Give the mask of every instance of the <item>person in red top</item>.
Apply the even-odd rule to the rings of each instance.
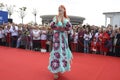
[[[109,41],[110,37],[106,30],[104,30],[102,34],[101,32],[99,35],[100,47],[100,51],[105,55],[108,53],[109,49],[107,45]]]
[[[102,29],[99,29],[98,38],[98,44],[99,42],[98,50],[100,54],[104,54],[102,52],[102,41],[103,33]]]
[[[97,53],[98,49],[97,45],[98,47],[98,44],[97,39],[94,37],[91,43],[91,49],[92,53]]]
[[[6,36],[6,42],[7,46],[9,46],[10,48],[11,44],[11,34],[10,30],[10,26],[9,23],[5,30]]]
[[[109,50],[109,48],[108,47],[110,46],[107,46],[109,43],[110,37],[106,30],[104,30],[103,35],[103,41],[102,39],[103,43],[103,49],[102,49],[105,56],[108,52]]]
[[[45,27],[42,27],[41,34],[41,39],[40,37],[41,41],[40,39],[41,43],[41,52],[46,52],[46,48],[47,36],[47,31]]]

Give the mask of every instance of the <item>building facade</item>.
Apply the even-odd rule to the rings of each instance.
[[[107,26],[108,22],[107,18],[108,20],[108,17],[110,21],[110,25],[112,25],[114,29],[114,26],[117,26],[115,25],[120,26],[120,12],[106,12],[102,14],[106,15],[105,16],[105,26]]]
[[[82,24],[85,19],[85,18],[77,16],[69,16],[70,20],[73,26],[74,25],[78,25]],[[39,17],[42,18],[42,25],[47,24],[49,24],[52,20],[55,15],[43,15]]]

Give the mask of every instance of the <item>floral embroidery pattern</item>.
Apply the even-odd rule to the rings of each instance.
[[[55,32],[54,36],[55,38],[59,38],[59,32]]]
[[[61,61],[63,62],[63,67],[66,67],[67,65],[67,61],[65,60]]]
[[[66,54],[65,52],[62,53],[64,57]]]
[[[55,23],[56,22],[52,22],[51,24],[51,28],[56,28]]]
[[[53,41],[56,43],[60,43],[60,42],[59,38],[57,38]]]
[[[60,43],[55,43],[53,44],[54,50],[58,50],[60,46]]]
[[[55,59],[52,61],[51,62],[51,68],[54,70],[58,69],[60,65],[60,64],[59,60]]]
[[[60,58],[60,53],[59,52],[55,52],[54,54],[56,58]]]

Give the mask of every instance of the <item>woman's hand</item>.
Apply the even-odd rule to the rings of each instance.
[[[64,32],[65,30],[65,28],[61,27],[58,28],[59,31]]]

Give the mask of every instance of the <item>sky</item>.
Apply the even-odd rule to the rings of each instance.
[[[27,7],[26,15],[24,19],[24,23],[27,23],[33,21],[34,23],[34,15],[32,14],[33,8],[37,9],[37,23],[40,24],[41,24],[41,20],[40,16],[43,15],[57,15],[58,13],[58,9],[59,5],[63,4],[66,8],[67,12],[67,15],[70,15],[84,17],[85,19],[85,20],[83,24],[97,25],[98,26],[105,25],[105,15],[104,17],[103,12],[120,12],[120,0],[0,0],[0,4],[1,2],[8,5],[16,5],[16,7],[14,9],[15,11],[11,17],[15,23],[20,23],[22,22],[20,17],[19,17],[17,12],[16,12],[19,8],[24,6]]]

